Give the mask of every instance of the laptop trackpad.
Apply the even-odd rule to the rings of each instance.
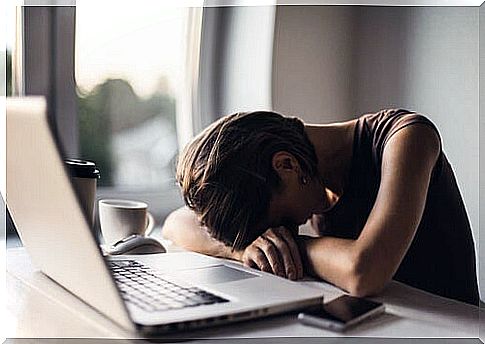
[[[225,265],[218,265],[214,266],[206,267],[201,268],[186,270],[177,271],[175,276],[182,279],[194,284],[217,284],[242,280],[250,278],[259,277],[257,274],[250,273],[229,267]]]

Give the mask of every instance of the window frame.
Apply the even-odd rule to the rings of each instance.
[[[67,6],[21,6],[20,13],[22,35],[14,56],[16,67],[16,93],[21,96],[40,95],[46,97],[48,108],[48,117],[54,134],[62,144],[61,153],[63,157],[76,157],[79,153],[79,134],[76,95],[75,66],[75,29],[76,9],[75,2]],[[186,31],[188,37],[185,54],[186,67],[182,91],[176,95],[177,108],[176,117],[177,136],[179,147],[182,147],[200,130],[193,125],[199,122],[198,85],[201,31],[203,9],[199,7],[190,7],[188,15],[188,23]],[[150,205],[161,223],[168,213],[182,205],[182,198],[175,183],[158,190],[139,188],[135,189],[119,187],[98,187],[97,198],[114,198],[149,199],[154,201]]]

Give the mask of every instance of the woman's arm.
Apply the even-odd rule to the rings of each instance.
[[[416,124],[402,129],[390,138],[384,149],[381,171],[381,181],[376,201],[358,240],[349,240],[329,237],[315,238],[304,238],[300,243],[308,269],[313,273],[357,296],[363,296],[379,292],[390,280],[398,268],[411,243],[421,219],[424,209],[431,174],[440,151],[440,141],[434,130],[425,125]]]
[[[173,242],[177,245],[186,249],[208,255],[237,260],[242,262],[246,265],[252,267],[284,277],[292,279],[298,279],[303,277],[303,269],[298,248],[290,232],[285,228],[269,229],[244,250],[236,251],[211,237],[205,228],[201,226],[195,213],[186,207],[182,207],[171,213],[166,219],[162,229],[162,235]]]
[[[229,247],[211,237],[205,228],[201,226],[196,214],[186,207],[181,207],[170,214],[165,221],[162,230],[162,235],[177,245],[186,249],[208,255],[239,260],[241,259],[241,253],[237,251],[234,251]]]

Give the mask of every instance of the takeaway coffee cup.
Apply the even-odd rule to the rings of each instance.
[[[73,185],[83,209],[92,226],[94,222],[94,210],[96,193],[97,179],[99,179],[100,174],[94,162],[85,160],[75,159],[66,159],[65,163]]]
[[[112,199],[103,199],[98,202],[98,207],[101,230],[105,243],[111,245],[133,234],[144,235],[149,235],[153,229],[155,224],[154,218],[148,211],[148,204],[139,201]]]

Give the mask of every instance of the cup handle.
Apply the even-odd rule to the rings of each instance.
[[[147,226],[145,232],[145,236],[149,236],[155,227],[155,220],[153,216],[150,212],[147,212],[148,221]]]

